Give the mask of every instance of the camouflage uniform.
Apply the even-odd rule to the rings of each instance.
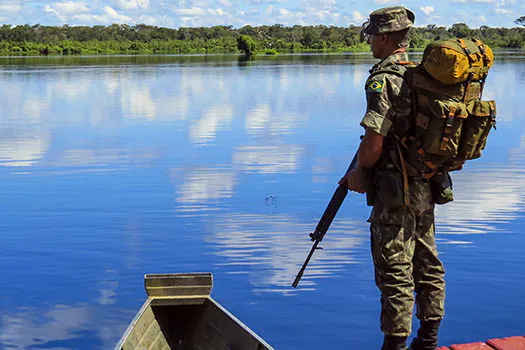
[[[428,180],[418,177],[409,177],[408,188],[408,206],[404,200],[402,169],[396,151],[393,133],[401,137],[410,136],[411,115],[412,104],[410,90],[403,78],[394,71],[404,69],[395,65],[395,61],[408,61],[408,55],[404,53],[395,53],[374,66],[366,83],[367,111],[361,122],[361,126],[384,136],[384,141],[382,155],[374,167],[374,175],[368,195],[373,196],[373,209],[369,219],[371,235],[371,247],[375,270],[375,281],[381,292],[381,329],[387,335],[405,337],[411,333],[411,328],[415,290],[416,294],[417,317],[423,321],[440,320],[444,314],[444,303],[445,293],[444,270],[436,249],[434,234],[434,206]],[[383,21],[389,33],[396,24]],[[373,13],[370,21],[374,23]],[[381,30],[379,25],[375,31]]]

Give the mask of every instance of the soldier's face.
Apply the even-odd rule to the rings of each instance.
[[[369,36],[368,44],[369,44],[374,57],[379,59],[383,58],[384,49],[386,42],[386,35],[384,34],[373,34]]]

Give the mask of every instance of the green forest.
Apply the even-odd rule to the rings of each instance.
[[[249,48],[253,53],[266,54],[297,52],[338,52],[369,51],[368,44],[360,42],[360,26],[339,27],[319,25],[315,26],[304,26],[296,25],[288,27],[279,24],[252,27],[248,25],[237,29],[230,26],[221,26],[173,29],[141,24],[132,26],[115,24],[108,26],[45,26],[37,25],[1,25],[0,30],[0,55],[22,55],[26,56],[43,55],[87,55],[110,54],[191,54],[222,53],[237,53],[246,46],[246,40],[242,47],[240,38],[249,39]],[[517,26],[513,28],[493,28],[486,26],[474,29],[469,28],[466,23],[457,23],[448,28],[436,25],[429,25],[425,27],[416,27],[412,29],[410,48],[416,50],[422,49],[429,43],[435,40],[457,37],[477,37],[494,49],[508,48],[515,49],[525,49],[525,15],[515,20]]]

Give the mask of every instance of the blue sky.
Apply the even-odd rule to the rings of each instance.
[[[116,23],[137,24],[141,23],[167,27],[229,25],[238,28],[248,24],[253,26],[265,24],[269,25],[278,23],[286,26],[299,25],[327,25],[344,26],[361,24],[372,10],[385,6],[404,5],[416,13],[416,26],[435,24],[448,27],[455,23],[463,22],[473,28],[485,25],[492,27],[515,27],[514,20],[521,16],[525,16],[525,0],[446,0],[434,1],[412,0],[403,1],[395,0],[371,0],[367,1],[339,0],[90,0],[70,0],[50,1],[28,0],[0,0],[0,24],[85,25],[105,25]]]

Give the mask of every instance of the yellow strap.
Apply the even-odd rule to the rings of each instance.
[[[490,59],[487,54],[486,51],[484,44],[479,40],[475,38],[472,38],[473,42],[477,45],[480,51],[483,56],[483,58],[485,66],[487,66],[490,61]]]
[[[471,62],[470,51],[467,47],[465,41],[462,39],[458,39],[458,41],[461,47],[462,47],[466,54],[469,60],[469,62]]]
[[[453,119],[455,116],[457,110],[456,106],[450,106],[449,111],[448,118],[446,124],[446,125],[443,131],[443,135],[441,143],[440,148],[441,151],[445,151],[447,147],[447,144],[450,139],[450,134],[452,131],[453,124]]]
[[[399,61],[399,60],[395,62],[396,64],[403,65],[416,65],[416,63],[412,61]]]
[[[431,169],[437,171],[438,167],[438,166],[431,162],[430,161],[426,161],[424,160],[425,165]],[[426,153],[422,148],[419,148],[417,151],[418,154],[423,157],[427,154]]]

